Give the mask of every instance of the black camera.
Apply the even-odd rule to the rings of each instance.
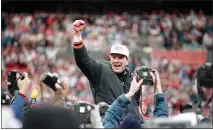
[[[1,105],[10,105],[12,98],[12,96],[8,93],[6,91],[2,90],[1,95]]]
[[[150,72],[154,72],[153,73],[155,72],[153,70],[146,67],[147,66],[143,66],[136,72],[137,74],[137,81],[140,81],[138,80],[143,79],[143,81],[142,85],[154,85],[153,79],[152,78],[150,74]]]
[[[206,64],[198,68],[197,79],[197,85],[199,89],[201,86],[208,88],[212,88],[213,80],[213,68],[211,63],[206,63]]]
[[[91,105],[86,103],[78,103],[74,105],[73,108],[73,112],[76,117],[78,117],[78,118],[80,122],[78,123],[83,124],[91,124],[90,115],[91,110],[95,109],[93,108],[95,107]]]
[[[55,84],[58,83],[63,89],[64,87],[60,82],[58,79],[59,77],[57,74],[49,73],[50,72],[46,73],[45,74],[41,76],[41,81],[47,85],[49,87],[55,91],[56,91],[56,89]]]
[[[14,96],[14,92],[15,90],[19,90],[18,85],[17,87],[17,83],[18,79],[24,80],[22,79],[24,79],[24,74],[16,70],[13,70],[9,72],[8,75],[6,83],[7,83],[7,87],[9,91],[10,95]],[[18,78],[17,79],[16,74],[19,73],[20,77]]]

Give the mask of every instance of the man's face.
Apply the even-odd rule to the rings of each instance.
[[[112,69],[115,73],[120,73],[124,71],[126,66],[128,65],[128,60],[126,56],[118,54],[110,54],[110,57]]]

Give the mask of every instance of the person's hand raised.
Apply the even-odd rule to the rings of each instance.
[[[64,80],[63,82],[62,80],[61,85],[57,83],[55,85],[56,89],[55,94],[58,96],[65,98],[67,94],[68,90],[68,87],[69,89],[67,82],[66,84]],[[64,87],[61,86],[62,84],[63,86]]]
[[[150,72],[150,76],[152,77],[154,84],[154,90],[155,94],[160,93],[162,93],[161,83],[159,74],[157,70],[155,69],[151,69],[155,72],[153,73],[154,72]]]
[[[86,25],[85,21],[81,20],[75,20],[74,24],[73,22],[74,30],[75,34],[74,32],[75,36],[79,36],[84,28],[86,27]]]
[[[129,92],[126,94],[124,95],[128,98],[132,98],[130,97],[134,96],[134,94],[140,89],[142,82],[143,84],[143,79],[140,79],[137,83],[136,76],[134,76],[132,81],[131,84]]]
[[[31,82],[29,78],[28,77],[28,73],[24,72],[23,75],[24,75],[24,79],[22,80],[18,77],[22,76],[18,73],[16,75],[17,80],[18,78],[17,83],[17,85],[19,89],[19,92],[24,95],[26,96],[27,93],[29,89],[30,83]]]

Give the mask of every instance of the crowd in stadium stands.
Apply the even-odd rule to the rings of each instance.
[[[143,64],[151,68],[157,68],[161,75],[162,84],[163,90],[167,97],[169,105],[169,110],[170,114],[175,114],[179,113],[179,105],[183,103],[196,103],[198,99],[196,92],[196,67],[189,65],[184,65],[179,61],[169,61],[166,59],[155,59],[149,56],[144,59],[142,54],[140,55],[134,53],[139,52],[150,52],[155,49],[170,49],[174,50],[185,49],[203,49],[212,47],[212,40],[213,26],[212,24],[213,18],[207,16],[201,11],[197,13],[192,11],[186,14],[169,14],[163,11],[157,12],[153,11],[151,14],[135,15],[128,15],[128,12],[121,15],[117,15],[112,12],[104,15],[92,15],[86,14],[82,15],[74,14],[61,14],[38,12],[31,14],[26,14],[22,13],[16,14],[5,14],[5,19],[6,27],[2,34],[2,89],[5,89],[7,74],[10,70],[15,69],[22,71],[27,71],[32,80],[31,87],[35,87],[41,74],[48,71],[57,73],[70,83],[69,93],[66,99],[75,102],[79,100],[84,100],[93,103],[92,95],[88,86],[89,84],[87,79],[80,71],[75,64],[73,58],[66,58],[60,57],[60,54],[72,55],[72,41],[73,33],[72,24],[75,19],[81,18],[87,21],[87,27],[82,34],[84,41],[89,51],[104,53],[108,52],[109,47],[113,44],[119,43],[127,45],[130,50],[131,56],[130,64],[133,70]],[[148,105],[147,118],[151,115],[150,109],[154,109],[148,104],[153,104],[150,95],[153,93],[149,87],[146,87],[146,93],[144,93],[144,102]],[[204,114],[211,115],[207,107]]]

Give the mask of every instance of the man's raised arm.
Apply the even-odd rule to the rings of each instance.
[[[93,85],[94,86],[96,86],[98,84],[101,70],[101,64],[95,60],[91,57],[90,57],[84,44],[83,43],[82,37],[81,34],[82,30],[86,27],[86,25],[85,21],[81,20],[77,20],[73,23],[74,29],[74,44],[73,46],[74,50],[74,54],[75,60],[77,65],[83,73]]]

